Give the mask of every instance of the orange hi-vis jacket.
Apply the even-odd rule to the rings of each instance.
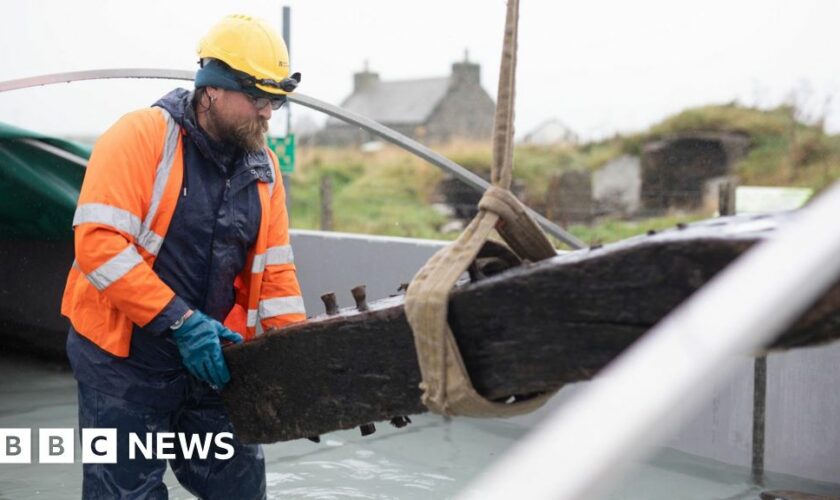
[[[162,246],[177,203],[183,180],[183,131],[165,109],[155,107],[129,113],[100,138],[91,156],[74,218],[76,260],[70,270],[62,302],[61,313],[68,317],[75,330],[112,355],[128,357],[134,323],[143,327],[154,319],[175,296],[171,288],[158,277],[152,267]],[[270,328],[278,328],[306,318],[290,245],[284,191],[276,156],[268,150],[274,164],[272,182],[259,182],[258,189],[261,211],[261,219],[255,243],[249,250],[246,265],[236,278],[236,303],[225,321],[227,326],[250,339]]]

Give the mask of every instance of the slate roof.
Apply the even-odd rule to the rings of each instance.
[[[340,106],[382,123],[389,124],[414,124],[425,123],[448,90],[450,77],[411,80],[397,81],[380,81],[370,87],[350,95]],[[328,126],[340,125],[345,123],[331,117],[327,122]]]

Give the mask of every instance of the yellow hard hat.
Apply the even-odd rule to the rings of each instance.
[[[296,74],[289,78],[289,57],[286,45],[275,29],[263,20],[251,16],[235,14],[227,16],[209,30],[199,43],[198,54],[201,61],[208,58],[220,60],[233,69],[251,78],[247,83],[269,94],[286,94],[292,91],[300,80],[300,76]]]

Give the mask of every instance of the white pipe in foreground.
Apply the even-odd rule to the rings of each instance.
[[[840,206],[840,182],[801,211],[767,241],[760,243],[723,271],[606,368],[582,391],[483,473],[459,496],[459,500],[528,499],[590,499],[606,493],[632,463],[648,456],[686,418],[711,396],[713,385],[730,375],[734,356],[754,353],[780,333],[836,281],[840,271],[840,228],[836,227]]]

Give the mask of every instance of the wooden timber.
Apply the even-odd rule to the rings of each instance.
[[[834,496],[828,496],[785,490],[773,490],[771,491],[765,491],[760,494],[760,500],[840,500],[840,497]]]
[[[456,288],[450,296],[449,320],[476,389],[488,398],[504,400],[513,395],[524,395],[556,389],[569,382],[586,381],[745,250],[773,232],[781,216],[720,218],[597,248],[570,252],[542,262],[520,266]],[[223,392],[224,402],[240,438],[247,442],[272,442],[306,437],[426,411],[420,402],[420,376],[412,335],[404,315],[402,295],[370,303],[367,312],[344,308],[335,316],[319,315],[304,323],[268,333],[252,342],[224,349],[233,379]],[[840,287],[834,287],[769,347],[784,349],[827,342],[840,336]],[[725,314],[738,314],[738,304]]]

